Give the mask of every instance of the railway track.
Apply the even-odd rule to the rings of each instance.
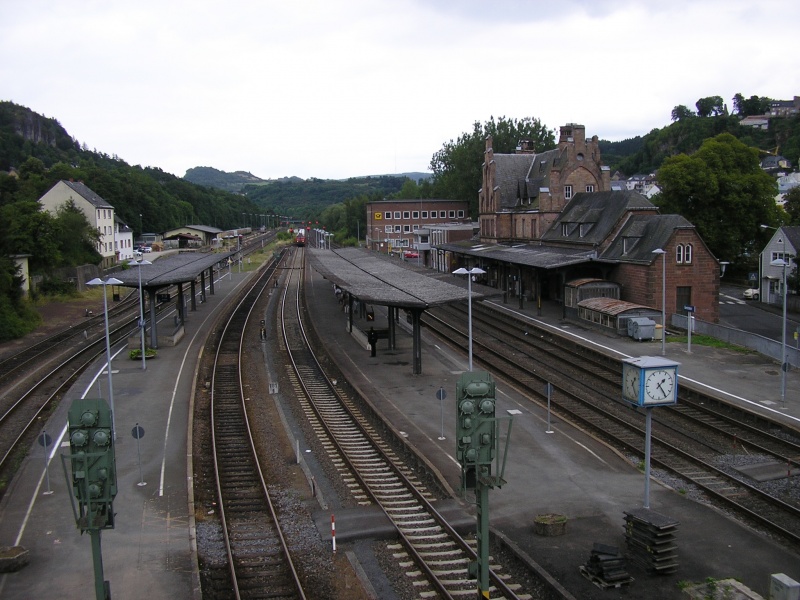
[[[619,361],[574,344],[550,332],[479,305],[473,308],[473,352],[476,360],[520,389],[529,397],[541,403],[547,402],[543,384],[551,383],[555,390],[550,399],[552,408],[561,415],[638,460],[644,456],[644,413],[621,400],[621,366]],[[698,394],[680,391],[678,407],[659,409],[653,419],[652,464],[682,479],[687,487],[693,486],[746,521],[761,528],[794,548],[800,548],[800,501],[795,486],[787,486],[786,494],[777,493],[731,469],[720,465],[735,452],[749,452],[751,460],[785,465],[787,470],[796,469],[800,458],[799,440],[783,431],[775,432],[768,427],[757,427],[719,411],[709,413]],[[463,331],[466,318],[462,308],[452,306],[428,312],[425,318],[426,325],[459,348],[467,349],[467,333]]]
[[[265,598],[301,600],[306,597],[280,527],[255,448],[245,407],[240,368],[242,360],[242,337],[257,301],[274,271],[274,265],[262,274],[237,305],[222,331],[214,361],[211,385],[211,431],[218,500],[218,512],[222,526],[233,597],[237,599]]]
[[[302,317],[302,265],[299,261],[285,290],[281,309],[284,341],[291,360],[293,373],[292,380],[304,409],[318,435],[324,438],[323,444],[360,505],[378,505],[396,529],[400,541],[395,552],[395,559],[404,564],[421,597],[459,598],[476,593],[477,583],[467,575],[468,562],[476,558],[474,540],[465,540],[455,532],[435,508],[435,497],[422,484],[413,471],[378,433],[352,399],[326,376],[309,342]],[[525,599],[533,597],[519,590],[520,586],[509,581],[499,564],[492,564],[492,598]],[[302,252],[295,252],[295,260],[302,261]]]

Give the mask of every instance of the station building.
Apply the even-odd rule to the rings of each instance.
[[[692,309],[696,317],[711,322],[718,322],[719,261],[712,255],[692,224],[679,215],[662,215],[650,200],[637,192],[612,186],[609,168],[602,164],[597,135],[587,141],[583,124],[562,125],[557,148],[536,154],[528,142],[521,142],[515,154],[494,153],[491,136],[486,138],[482,186],[479,192],[479,236],[470,240],[438,244],[430,251],[450,253],[456,266],[479,267],[487,272],[478,282],[501,289],[504,297],[516,297],[520,302],[565,301],[565,291],[571,281],[592,277],[619,284],[619,300],[661,310],[663,297],[668,320],[671,314],[685,314]]]

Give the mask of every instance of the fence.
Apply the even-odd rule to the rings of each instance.
[[[775,360],[780,363],[782,359],[782,343],[762,336],[726,326],[700,320],[695,317],[693,333],[709,336],[734,345],[750,349]],[[787,341],[786,345],[787,361],[792,367],[800,367],[800,352],[798,348],[798,340],[794,339],[794,330],[787,328]],[[671,326],[684,330],[688,329],[686,315],[672,314],[670,321]]]

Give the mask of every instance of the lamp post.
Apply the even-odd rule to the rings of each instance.
[[[144,303],[143,300],[142,283],[141,270],[142,266],[153,264],[150,262],[143,258],[142,258],[134,263],[138,268],[138,281],[139,293],[140,315],[139,325],[141,332],[141,352],[142,370],[146,370],[145,355],[146,346],[145,345],[145,324],[143,308]]]
[[[771,266],[782,267],[783,302],[782,311],[782,350],[781,373],[781,392],[782,408],[786,409],[786,374],[788,369],[786,340],[787,324],[787,267],[789,263],[785,258],[785,253],[784,258],[775,260],[770,262]]]
[[[108,377],[109,399],[109,403],[112,415],[112,426],[113,438],[116,439],[114,400],[113,395],[112,372],[110,345],[107,298],[106,287],[110,285],[118,285],[124,283],[118,279],[111,277],[104,279],[96,278],[87,282],[87,285],[103,285],[104,311],[105,333],[107,361]]]
[[[665,355],[666,322],[666,308],[665,304],[666,300],[666,251],[660,248],[659,248],[652,251],[652,253],[661,255],[662,259],[662,337],[662,344],[661,352],[662,356]]]
[[[453,272],[453,274],[460,275],[467,275],[468,287],[468,357],[469,371],[473,371],[473,366],[472,337],[472,315],[471,286],[472,276],[486,273],[487,272],[477,267],[474,267],[468,270],[462,267]]]

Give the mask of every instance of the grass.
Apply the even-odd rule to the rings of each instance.
[[[737,345],[731,344],[710,336],[700,334],[696,334],[692,336],[692,345],[726,349],[738,352],[745,354],[754,353],[754,351]],[[688,344],[688,335],[671,335],[666,339],[670,343],[679,343]]]

